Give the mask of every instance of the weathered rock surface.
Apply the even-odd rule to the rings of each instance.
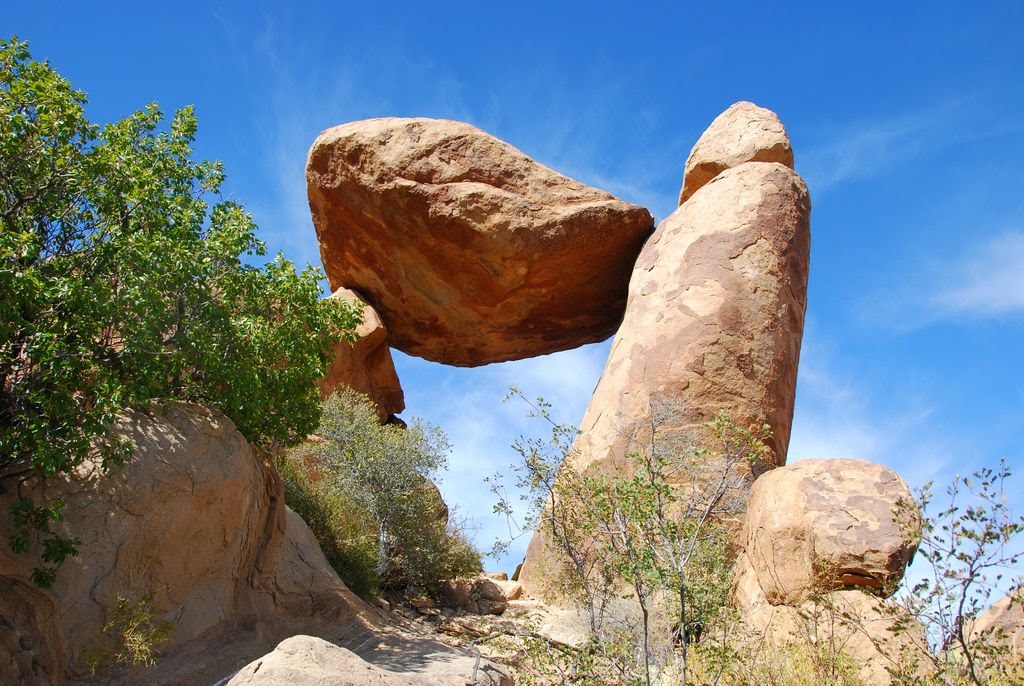
[[[701,136],[689,155],[684,168],[684,179],[679,200],[681,205],[700,188],[723,171],[746,162],[776,162],[792,168],[794,163],[793,153],[789,139],[781,122],[775,113],[748,102],[742,101],[734,104],[716,118]]]
[[[329,297],[363,304],[363,320],[356,330],[356,340],[352,342],[341,340],[334,345],[332,360],[318,386],[325,398],[341,387],[347,386],[365,395],[373,402],[382,423],[405,409],[404,394],[397,375],[388,342],[388,334],[377,312],[352,290],[340,288]]]
[[[437,362],[466,366],[531,357],[602,340],[613,334],[622,317],[630,269],[654,223],[648,211],[563,176],[531,160],[520,151],[470,125],[447,120],[386,118],[354,122],[323,131],[313,144],[307,160],[307,190],[323,261],[332,288],[354,288],[375,308],[386,325],[394,348]]]
[[[174,622],[174,636],[162,648],[168,654],[193,651],[187,660],[163,659],[157,668],[146,672],[146,683],[189,683],[219,676],[247,650],[263,651],[300,625],[307,630],[359,621],[370,609],[349,591],[331,569],[305,522],[285,508],[281,482],[225,417],[194,405],[174,404],[151,415],[134,412],[120,418],[117,430],[135,441],[135,453],[124,467],[102,477],[94,465],[85,464],[74,479],[54,478],[31,494],[49,500],[62,497],[66,502],[61,530],[81,540],[80,554],[62,566],[50,596],[32,601],[26,612],[37,616],[36,626],[50,625],[59,639],[45,642],[54,650],[64,650],[59,662],[72,676],[86,674],[86,654],[114,647],[100,631],[120,596],[138,600],[152,593],[155,619]],[[25,582],[36,559],[13,556],[4,545],[0,555],[0,576]],[[0,509],[9,507],[9,494],[0,498]],[[121,675],[126,683],[137,682],[137,676]]]
[[[805,643],[810,642],[840,650],[860,667],[859,675],[864,684],[887,686],[893,681],[886,667],[899,668],[920,678],[926,674],[930,664],[923,625],[902,613],[900,608],[877,596],[857,590],[843,590],[823,594],[815,599],[805,601],[797,606],[771,605],[762,598],[749,607],[740,607],[744,622],[772,646],[780,647],[790,642]]]
[[[893,590],[917,548],[920,517],[903,480],[886,467],[859,459],[802,460],[761,475],[751,489],[736,565],[732,597],[746,624],[773,644],[812,640],[840,648],[860,665],[864,683],[888,685],[891,680],[885,666],[914,666],[923,670],[928,663],[924,628],[882,597]],[[903,500],[909,507],[896,505]]]
[[[876,593],[891,594],[917,548],[919,519],[909,488],[896,473],[882,465],[855,459],[819,459],[802,461],[768,472],[757,479],[751,490],[742,538],[745,553],[770,603],[796,606],[816,591],[837,588],[862,587]],[[900,516],[900,502],[906,503]]]
[[[991,644],[1008,646],[1014,655],[1024,657],[1024,587],[1020,587],[1014,592],[1002,598],[968,625],[968,641],[975,641],[982,638]]]
[[[510,601],[518,600],[524,591],[519,583],[505,579],[495,578],[491,575],[484,574],[474,578],[463,578],[442,582],[440,604],[444,607],[473,614],[491,614],[498,615],[504,613]]]
[[[298,686],[423,686],[431,682],[398,674],[372,665],[350,651],[315,637],[299,635],[284,640],[271,652],[251,662],[228,681],[226,686],[278,686],[282,684]]]
[[[57,606],[51,597],[25,581],[6,576],[0,576],[0,683],[27,686],[58,686],[65,683],[63,640],[57,628]]]
[[[769,424],[772,430],[766,463],[755,466],[755,472],[784,463],[789,440],[806,298],[809,243],[809,201],[805,184],[791,169],[776,163],[749,162],[722,173],[663,221],[646,245],[633,270],[627,310],[602,375],[582,421],[573,462],[575,469],[615,468],[630,448],[631,437],[652,413],[652,406],[669,399],[678,405],[660,430],[690,434],[700,443],[706,423],[721,411],[742,426]],[[528,593],[536,593],[537,563],[545,557],[541,537],[534,533],[520,577]]]

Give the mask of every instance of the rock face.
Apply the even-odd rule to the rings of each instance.
[[[305,522],[285,508],[282,484],[273,469],[263,464],[229,419],[194,405],[173,404],[164,413],[130,413],[119,419],[118,432],[134,440],[136,449],[127,465],[102,477],[93,465],[85,464],[75,480],[54,478],[30,495],[65,499],[63,533],[81,539],[81,554],[62,565],[51,595],[32,590],[25,582],[36,560],[13,556],[5,545],[0,553],[0,590],[6,597],[14,588],[31,620],[24,625],[40,637],[37,665],[46,672],[55,661],[72,676],[86,674],[86,655],[116,647],[100,631],[121,596],[136,601],[152,593],[155,619],[174,623],[173,638],[161,648],[170,655],[199,647],[199,653],[181,661],[168,657],[146,675],[146,683],[190,683],[218,675],[238,658],[238,650],[252,650],[294,632],[295,627],[335,626],[358,620],[369,608],[350,592],[331,569]],[[4,511],[11,505],[6,495],[0,499]]]
[[[772,433],[765,462],[754,466],[754,474],[784,463],[790,435],[806,300],[810,240],[809,231],[810,202],[805,184],[793,170],[779,163],[746,162],[723,172],[699,189],[655,230],[634,266],[625,316],[613,343],[605,369],[585,413],[571,460],[575,469],[616,469],[631,446],[632,438],[666,400],[676,405],[660,432],[692,436],[699,444],[704,439],[704,424],[722,412],[742,427],[770,425]],[[538,593],[547,554],[541,534],[534,533],[520,577],[528,594]]]
[[[347,386],[367,396],[375,405],[381,422],[387,422],[389,418],[402,412],[405,407],[404,394],[397,375],[388,342],[388,334],[377,312],[353,291],[343,288],[336,291],[329,297],[363,304],[363,321],[356,330],[355,342],[339,341],[334,345],[333,358],[324,376],[317,384],[325,398],[342,386]]]
[[[980,638],[991,644],[1008,646],[1014,655],[1024,658],[1024,587],[1019,587],[1016,591],[1004,597],[970,623],[968,630],[969,641],[975,641]]]
[[[0,576],[0,672],[0,683],[27,686],[58,686],[65,683],[63,640],[57,628],[57,606],[52,598],[25,581],[6,576]]]
[[[685,164],[683,185],[680,193],[679,204],[683,203],[701,187],[725,170],[749,161],[776,162],[792,168],[794,163],[793,152],[785,129],[775,113],[748,102],[741,101],[734,104],[716,118],[698,140]]]
[[[920,518],[906,485],[892,470],[860,459],[805,460],[768,472],[757,479],[751,491],[740,544],[732,597],[746,624],[775,645],[812,638],[840,647],[860,665],[864,683],[890,684],[885,664],[926,665],[927,646],[922,626],[880,597],[892,593],[917,547]],[[897,505],[903,499],[910,507]],[[900,621],[907,629],[896,629]]]
[[[648,211],[563,176],[539,164],[511,146],[467,124],[447,120],[386,118],[354,122],[324,131],[313,144],[307,160],[307,190],[323,261],[332,288],[354,288],[375,308],[388,328],[393,346],[409,354],[452,365],[471,366],[535,356],[602,340],[613,334],[622,317],[630,269],[654,223]]]
[[[506,609],[509,602],[521,598],[523,590],[522,586],[517,582],[494,578],[485,574],[475,578],[465,578],[448,581],[442,584],[440,604],[444,607],[473,614],[502,614]]]
[[[822,589],[860,587],[885,595],[891,593],[917,548],[920,521],[909,488],[895,472],[881,465],[854,459],[819,459],[802,461],[765,473],[753,484],[742,536],[744,551],[770,603],[796,605]],[[899,502],[904,502],[903,517],[898,516]]]
[[[412,678],[379,668],[365,661],[350,651],[315,637],[299,635],[284,640],[270,653],[254,660],[229,680],[226,686],[277,686],[281,684],[299,686],[319,684],[337,686],[422,686],[430,682]]]

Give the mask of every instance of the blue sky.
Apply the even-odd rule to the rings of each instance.
[[[674,210],[684,160],[700,132],[729,104],[744,98],[777,111],[792,138],[797,169],[810,185],[813,203],[810,291],[790,458],[860,456],[892,466],[914,485],[1006,458],[1018,469],[1017,489],[1024,492],[1024,75],[1024,4],[1019,2],[955,3],[390,3],[378,10],[369,3],[62,3],[39,0],[0,8],[0,34],[17,34],[90,97],[90,117],[107,122],[155,100],[168,111],[194,103],[200,120],[198,156],[225,161],[227,194],[252,210],[269,245],[297,262],[320,261],[304,192],[305,151],[321,129],[370,116],[432,116],[466,120],[504,139],[550,167],[649,208],[659,220]],[[447,368],[396,355],[407,398],[407,415],[439,422],[456,445],[443,486],[448,500],[476,520],[485,547],[502,526],[489,515],[492,499],[480,479],[511,462],[510,442],[527,427],[523,409],[500,404],[510,382],[551,400],[565,422],[578,422],[604,363],[608,343],[538,359],[468,370]],[[495,566],[511,568],[521,548]]]

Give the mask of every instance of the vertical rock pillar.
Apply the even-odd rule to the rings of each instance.
[[[660,430],[691,432],[699,442],[703,425],[721,411],[742,426],[768,424],[772,431],[765,463],[755,466],[755,472],[784,464],[789,439],[805,310],[809,255],[810,200],[805,184],[791,168],[793,155],[784,131],[775,114],[748,103],[738,103],[717,118],[696,144],[686,165],[684,202],[661,223],[644,247],[632,271],[626,310],[601,378],[585,414],[570,466],[577,469],[616,469],[630,448],[630,435],[651,416],[652,407],[665,397],[675,408]],[[545,563],[552,555],[538,530],[530,544],[520,579],[527,591],[537,594]],[[696,169],[706,176],[708,168],[719,170],[699,186],[691,177]]]

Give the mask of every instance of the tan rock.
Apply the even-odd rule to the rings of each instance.
[[[742,541],[745,553],[769,602],[795,606],[815,593],[832,588],[861,587],[886,595],[892,592],[917,548],[919,519],[910,491],[899,475],[884,466],[861,460],[844,459],[802,461],[765,473],[755,482],[750,494]],[[903,517],[897,517],[899,502],[910,504]]]
[[[150,414],[130,412],[118,420],[118,431],[135,442],[134,454],[125,466],[104,476],[91,464],[84,465],[74,479],[56,477],[28,492],[31,496],[66,500],[60,532],[81,539],[80,554],[64,563],[47,602],[34,602],[36,616],[49,616],[64,648],[61,663],[72,676],[86,673],[86,655],[116,647],[101,631],[120,596],[137,601],[152,593],[154,619],[173,622],[173,636],[160,650],[169,657],[202,642],[201,657],[178,661],[167,657],[145,675],[144,683],[191,683],[220,674],[246,650],[264,650],[299,625],[309,630],[351,622],[369,609],[346,588],[330,567],[305,522],[284,507],[283,487],[275,472],[263,463],[229,420],[217,413],[189,404],[174,404]],[[16,557],[4,546],[0,553],[0,576],[25,581],[37,561],[30,556]],[[248,627],[233,649],[231,637],[243,626]],[[0,498],[0,508],[9,508],[8,494]],[[127,674],[124,681],[139,683],[139,677]],[[58,609],[46,615],[48,602]]]
[[[27,686],[58,686],[65,683],[63,640],[57,628],[57,605],[50,596],[26,582],[8,576],[0,576],[0,683]]]
[[[969,641],[973,642],[982,638],[991,644],[1009,646],[1013,655],[1024,656],[1024,587],[1020,587],[1014,592],[1004,597],[970,623],[968,630]]]
[[[318,385],[324,397],[345,386],[365,395],[373,402],[382,423],[388,421],[389,417],[401,413],[405,407],[404,394],[397,375],[388,342],[387,331],[376,311],[351,290],[340,287],[329,298],[361,303],[363,307],[363,320],[356,330],[356,340],[352,342],[342,340],[334,344],[332,360]]]
[[[623,314],[630,269],[653,223],[648,211],[553,172],[511,146],[467,124],[447,120],[386,118],[354,122],[324,131],[313,144],[307,160],[307,190],[323,261],[332,288],[355,288],[381,315],[396,349],[434,361],[464,366],[531,357],[602,340],[613,334]]]
[[[684,179],[679,200],[681,205],[700,188],[723,171],[751,161],[776,162],[792,168],[794,163],[793,152],[785,129],[775,113],[748,102],[741,101],[734,104],[716,118],[699,139],[689,155],[684,170]]]
[[[756,465],[755,472],[784,463],[789,440],[806,297],[809,244],[809,201],[805,184],[794,172],[781,164],[749,162],[723,172],[663,221],[645,246],[633,270],[626,312],[600,380],[583,419],[571,463],[578,469],[616,469],[629,449],[632,436],[664,398],[675,399],[679,406],[661,429],[704,440],[703,424],[722,412],[742,426],[769,424],[772,431],[766,463]],[[541,535],[535,533],[519,578],[528,594],[537,595],[547,554]]]
[[[431,682],[389,671],[372,665],[350,651],[315,637],[299,635],[284,640],[271,652],[251,662],[229,680],[225,686],[277,686],[284,684],[295,686],[423,686]]]

